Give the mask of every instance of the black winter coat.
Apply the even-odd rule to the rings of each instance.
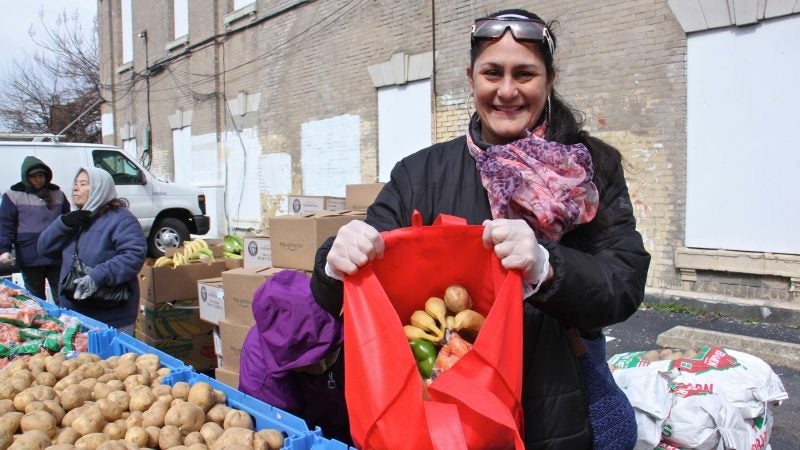
[[[565,331],[567,326],[577,327],[585,335],[596,335],[602,328],[625,320],[636,311],[642,299],[650,258],[638,233],[620,159],[617,152],[600,140],[589,138],[584,144],[592,151],[595,170],[595,181],[600,192],[600,202],[595,219],[568,232],[559,243],[543,240],[539,242],[549,250],[554,279],[526,301],[524,308],[523,377],[524,438],[527,449],[588,449],[591,445],[591,429],[581,375]],[[483,220],[492,218],[487,195],[475,163],[466,146],[466,136],[431,146],[404,159],[394,167],[390,180],[367,211],[366,222],[381,231],[410,226],[411,214],[415,209],[421,212],[425,225],[430,225],[440,213],[463,217],[471,224],[481,224]],[[319,304],[336,316],[342,309],[342,283],[326,276],[324,270],[326,258],[332,243],[332,237],[318,250],[312,289]]]

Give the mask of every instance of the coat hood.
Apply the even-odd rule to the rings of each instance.
[[[46,179],[45,186],[50,184],[53,176],[52,171],[44,162],[34,156],[27,156],[24,160],[21,167],[21,183],[27,188],[31,187],[28,177],[29,173],[35,169],[38,171],[44,171]]]
[[[311,294],[310,279],[305,273],[289,270],[283,270],[270,278],[260,286],[254,295],[252,307],[262,356],[269,373],[276,377],[286,376],[292,369],[316,363],[342,344],[343,337],[341,323],[318,305]]]
[[[107,203],[117,197],[115,186],[112,176],[104,170],[96,167],[86,166],[80,168],[75,176],[75,180],[81,172],[86,172],[89,178],[90,183],[89,192],[89,196],[85,204],[81,209],[94,212]]]

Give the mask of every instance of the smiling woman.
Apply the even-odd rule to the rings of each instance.
[[[650,258],[637,231],[618,150],[585,132],[577,114],[562,101],[554,88],[557,73],[553,58],[558,43],[550,25],[536,15],[524,10],[504,10],[475,21],[470,35],[471,61],[465,72],[476,107],[464,136],[426,148],[400,161],[392,171],[391,178],[367,211],[367,220],[348,223],[318,249],[312,287],[316,302],[337,318],[342,310],[342,279],[357,272],[372,259],[383,257],[385,246],[380,232],[411,226],[411,211],[419,211],[428,226],[441,213],[465,218],[469,224],[483,224],[483,245],[493,249],[505,268],[519,271],[523,277],[524,344],[517,358],[522,358],[522,399],[525,447],[555,449],[632,448],[637,437],[633,410],[622,392],[616,387],[604,362],[602,328],[626,320],[641,304]]]

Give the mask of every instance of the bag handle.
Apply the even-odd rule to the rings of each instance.
[[[466,219],[461,217],[444,214],[440,214],[434,221],[433,225],[467,225]],[[415,209],[412,214],[411,221],[412,227],[418,228],[423,226],[423,220],[422,215],[419,211]]]
[[[79,251],[79,247],[78,247],[81,234],[81,230],[79,227],[78,232],[78,233],[76,237],[75,247],[73,253],[73,259],[76,258],[78,258]]]

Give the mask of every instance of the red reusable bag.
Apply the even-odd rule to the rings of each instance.
[[[359,449],[436,449],[447,450],[470,449],[523,449],[521,396],[522,384],[522,285],[518,271],[505,271],[493,250],[484,248],[481,239],[483,227],[466,225],[465,220],[452,216],[440,215],[433,226],[422,226],[422,216],[416,211],[412,217],[412,226],[382,233],[386,248],[383,258],[375,260],[344,280],[344,306],[345,392],[354,442]],[[431,296],[442,297],[447,286],[457,283],[465,287],[474,301],[473,309],[487,317],[471,350],[425,389],[402,326],[408,323],[413,310],[424,309],[424,302]]]

